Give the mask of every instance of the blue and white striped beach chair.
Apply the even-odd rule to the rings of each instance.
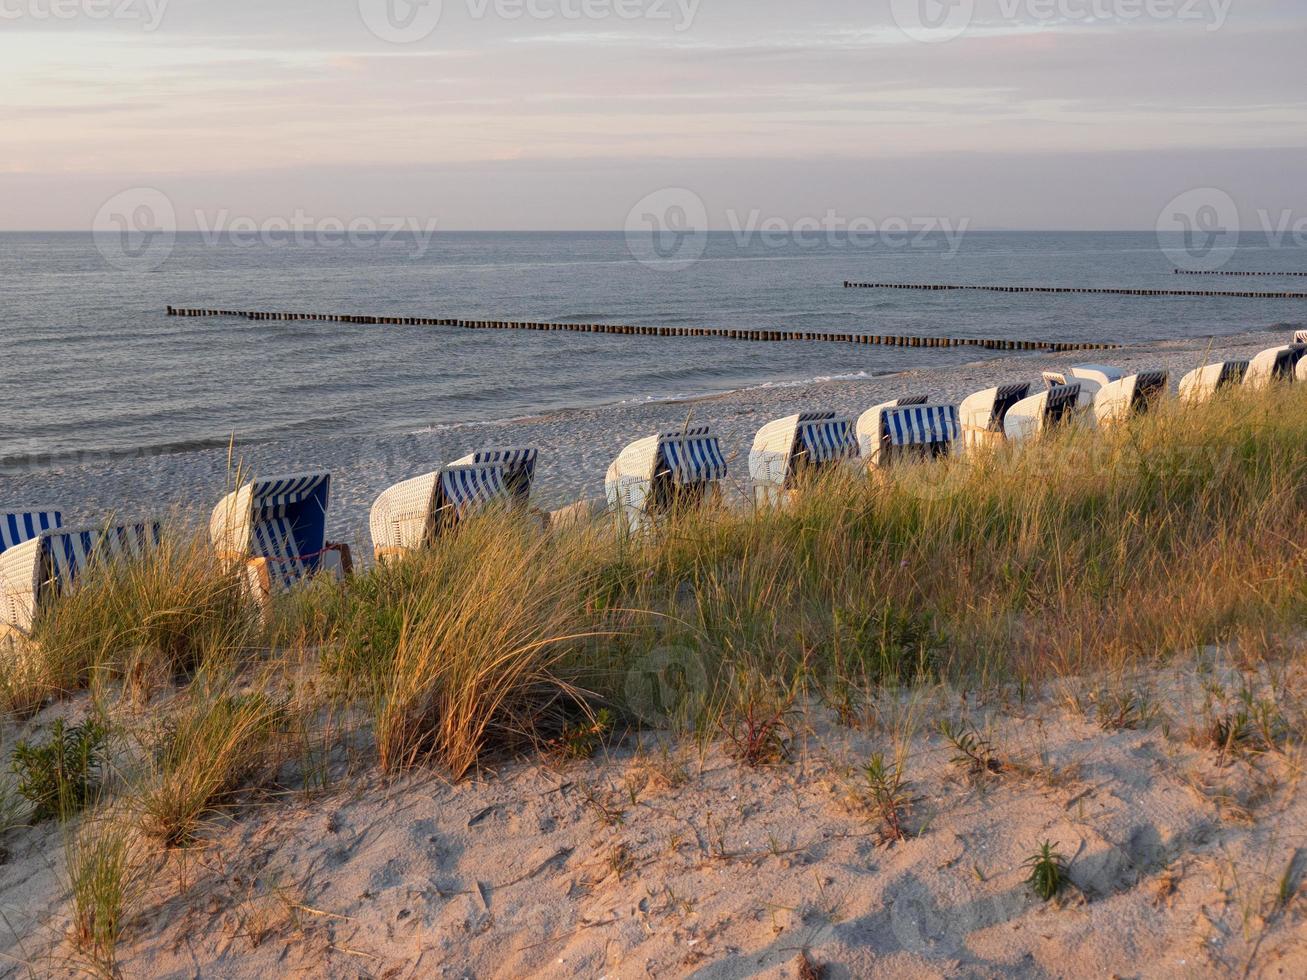
[[[1058,385],[1019,401],[1006,412],[1004,419],[1004,432],[1008,442],[1019,442],[1034,438],[1059,425],[1067,424],[1078,418],[1084,406],[1080,382],[1065,385]]]
[[[1166,395],[1169,383],[1169,373],[1163,369],[1139,372],[1105,384],[1094,394],[1094,414],[1098,425],[1104,426],[1127,420],[1134,415],[1152,410]]]
[[[989,388],[973,394],[964,399],[958,407],[964,450],[974,451],[995,446],[1005,440],[1004,421],[1007,413],[1013,406],[1030,395],[1032,386],[1029,382],[1016,382]]]
[[[1264,389],[1276,382],[1292,382],[1296,380],[1299,366],[1307,360],[1307,343],[1294,343],[1264,350],[1251,359],[1243,380],[1243,384],[1254,389]]]
[[[376,560],[381,561],[400,556],[410,551],[430,546],[441,533],[450,529],[474,510],[496,502],[515,503],[520,499],[514,491],[529,495],[529,474],[523,487],[521,470],[516,473],[517,484],[513,490],[506,476],[504,464],[494,460],[453,464],[390,487],[377,498],[371,510],[370,527]],[[525,465],[534,471],[534,450]]]
[[[454,461],[451,466],[470,465],[482,466],[494,464],[500,467],[504,486],[514,501],[524,507],[528,506],[538,458],[538,450],[531,448],[503,448],[499,449],[482,449]]]
[[[225,497],[213,510],[209,534],[221,560],[242,566],[246,583],[261,604],[274,594],[285,592],[300,582],[320,573],[329,573],[339,579],[353,571],[349,546],[326,541],[326,517],[329,503],[331,474],[320,472],[256,479]]]
[[[1231,360],[1209,364],[1191,371],[1182,377],[1178,386],[1178,393],[1181,400],[1189,404],[1197,404],[1211,399],[1218,391],[1241,384],[1247,372],[1250,363],[1246,360]]]
[[[119,526],[47,529],[5,550],[0,556],[0,633],[12,631],[22,635],[29,635],[41,612],[60,596],[70,591],[86,570],[97,563],[142,559],[161,542],[162,526],[158,521]]]
[[[1293,343],[1298,344],[1307,344],[1307,330],[1297,330],[1294,335]]]
[[[639,440],[626,447],[609,468],[606,480],[606,494],[611,510],[620,517],[624,526],[632,532],[648,527],[655,518],[676,509],[698,505],[719,494],[719,485],[727,473],[727,464],[718,441],[705,426],[665,432]]]
[[[876,406],[861,415],[857,424],[857,437],[862,460],[870,467],[882,467],[910,459],[923,460],[949,454],[959,438],[961,429],[957,405],[931,405],[922,403],[900,404],[891,402]]]
[[[0,511],[0,554],[15,546],[31,540],[43,532],[61,528],[63,522],[62,513],[53,509],[27,509],[23,510]]]
[[[798,414],[775,420],[762,427],[756,435],[749,457],[749,465],[756,503],[761,505],[781,503],[800,474],[813,474],[857,456],[858,446],[852,420],[830,411]]]

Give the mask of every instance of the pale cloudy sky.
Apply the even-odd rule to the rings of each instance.
[[[988,228],[1151,228],[1168,199],[1192,187],[1217,186],[1236,199],[1248,228],[1259,209],[1307,216],[1307,0],[445,0],[412,7],[407,0],[0,0],[0,229],[86,229],[105,199],[127,187],[158,187],[175,202],[183,229],[196,211],[248,215],[411,216],[447,229],[620,229],[635,202],[664,186],[691,187],[719,228],[728,209],[786,217],[942,215]]]

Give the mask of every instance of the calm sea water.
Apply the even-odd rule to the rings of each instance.
[[[927,350],[434,328],[167,318],[165,305],[672,325],[693,325],[1064,340],[1131,341],[1219,334],[1307,320],[1307,302],[844,290],[843,280],[1307,290],[1302,278],[1177,277],[1152,233],[970,233],[952,255],[942,237],[911,244],[738,240],[729,233],[711,235],[702,258],[684,270],[635,261],[622,233],[445,233],[421,253],[413,239],[246,244],[182,234],[160,270],[128,273],[109,266],[89,234],[0,234],[0,472],[20,473],[76,458],[174,451],[244,441],[402,431],[613,402],[674,397],[979,359],[977,349]],[[1307,249],[1248,238],[1236,250],[1228,269],[1307,271]]]

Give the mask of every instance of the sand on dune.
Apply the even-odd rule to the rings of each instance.
[[[1247,687],[1301,727],[1304,670],[1301,647],[1285,671],[1257,674],[1212,648],[1159,673],[1060,681],[1040,694],[979,699],[943,688],[890,697],[843,721],[816,707],[791,713],[788,758],[754,768],[738,761],[725,738],[704,749],[655,732],[629,738],[587,761],[519,761],[454,785],[433,775],[385,784],[338,759],[331,787],[247,799],[234,817],[214,819],[193,848],[154,856],[155,879],[128,926],[119,951],[122,975],[161,977],[856,977],[1289,977],[1307,974],[1307,797],[1301,792],[1302,758],[1291,749],[1220,751],[1202,737],[1205,725]],[[0,976],[74,974],[57,828],[47,825],[13,836],[0,876]],[[870,799],[863,770],[874,752],[902,762],[908,785],[904,840],[890,840]],[[1025,861],[1044,840],[1052,842],[1068,862],[1069,884],[1047,903],[1027,886]],[[999,771],[975,773],[935,728],[940,718],[971,725],[989,744]],[[1124,717],[1116,698],[1125,691],[1141,699]]]

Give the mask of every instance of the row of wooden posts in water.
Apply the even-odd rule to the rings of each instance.
[[[438,326],[471,329],[508,329],[667,337],[711,337],[760,342],[825,342],[924,348],[972,346],[993,350],[1081,351],[1115,349],[1121,345],[1109,343],[1036,341],[984,338],[936,337],[852,333],[698,327],[664,327],[599,323],[572,323],[444,318],[271,311],[244,311],[170,306],[166,314],[179,317],[237,317],[259,321],[324,321],[357,324]]]
[[[1241,291],[1185,290],[1138,288],[1072,287],[996,285],[866,282],[844,281],[844,288],[939,291],[976,291],[1006,293],[1036,293],[1153,296],[1204,297],[1274,299],[1307,299],[1307,292],[1281,291]]]
[[[1232,270],[1215,270],[1211,271],[1199,270],[1187,270],[1175,268],[1174,275],[1209,275],[1255,277],[1273,277],[1282,276],[1307,277],[1307,271],[1254,271]]]

